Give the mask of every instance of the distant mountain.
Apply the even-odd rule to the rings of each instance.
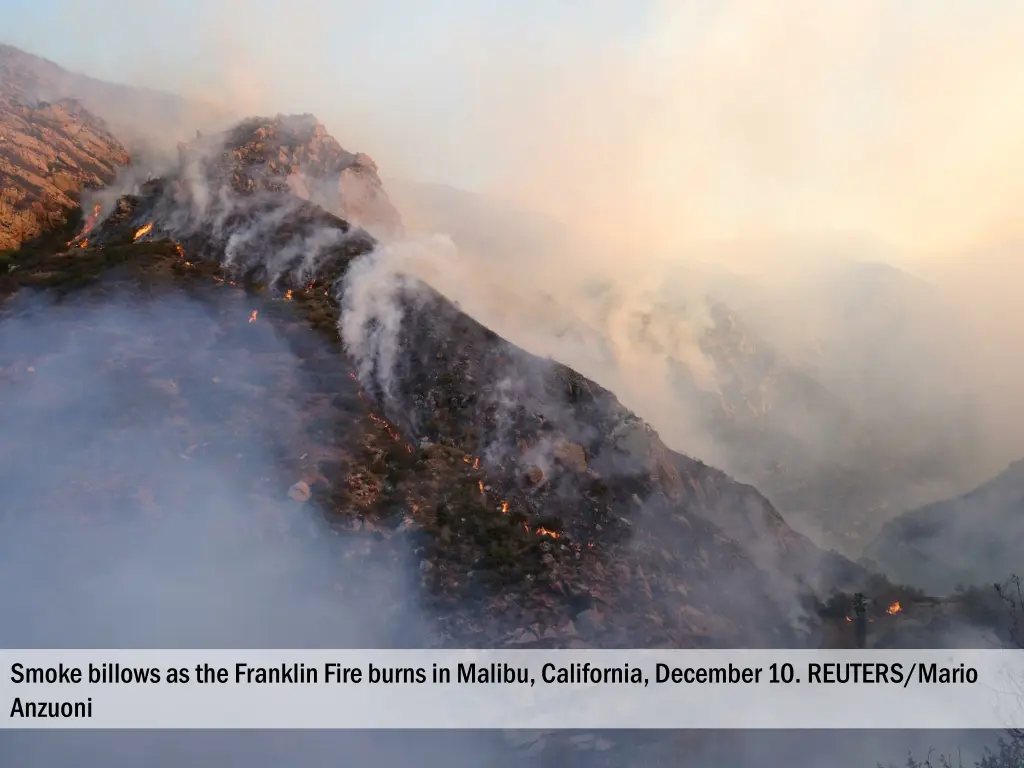
[[[932,504],[904,513],[886,525],[864,553],[893,578],[933,591],[949,592],[958,584],[968,585],[1001,582],[1014,573],[1020,573],[1024,548],[1024,460],[1019,460],[989,481],[963,496]]]
[[[226,127],[235,117],[218,105],[191,100],[169,93],[108,82],[67,70],[53,62],[6,44],[0,44],[0,90],[16,88],[24,100],[49,102],[70,99],[78,100],[87,109],[104,120],[122,143],[131,151],[173,148],[175,142],[194,134],[196,130],[212,131]]]

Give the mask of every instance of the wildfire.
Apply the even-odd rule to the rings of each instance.
[[[88,238],[84,238],[78,245],[79,248],[84,248],[88,247],[89,242]]]
[[[284,296],[285,301],[286,300],[292,300],[293,292],[290,288],[289,290],[287,290]]]
[[[148,234],[153,228],[152,221],[142,226],[135,234],[133,238],[133,242],[136,242]]]
[[[478,481],[478,486],[481,493],[481,494],[485,493],[484,488],[482,481]]]
[[[508,513],[509,504],[507,501],[503,501],[501,507],[501,511],[504,515]]]
[[[542,527],[539,527],[533,530],[535,533],[553,538],[561,538],[561,534]]]
[[[67,246],[70,246],[89,232],[90,232],[95,225],[101,210],[101,206],[97,204],[94,205],[91,213],[86,221],[84,226],[80,234],[67,243]],[[86,247],[84,241],[80,247]]]
[[[890,615],[894,615],[902,611],[901,605],[899,601],[894,601],[887,609],[887,613]]]
[[[101,210],[101,206],[98,204],[94,204],[92,211],[86,222],[83,230],[83,234],[90,231],[95,225]]]
[[[250,315],[248,320],[249,324],[255,322],[258,316],[258,310],[253,310]]]

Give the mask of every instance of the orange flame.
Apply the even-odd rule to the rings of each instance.
[[[482,482],[483,481],[478,481],[478,483],[479,489],[482,494],[486,491],[484,491],[484,486]]]
[[[535,533],[553,538],[561,538],[561,534],[542,527],[535,528]]]
[[[290,288],[289,290],[287,290],[284,296],[285,301],[286,300],[292,300],[293,292]]]
[[[894,615],[902,611],[901,605],[899,601],[895,601],[888,607],[887,612],[890,615]]]
[[[142,226],[135,234],[133,238],[133,242],[136,242],[140,239],[148,234],[153,228],[153,224],[151,222]]]
[[[84,238],[78,245],[79,248],[84,248],[88,247],[89,242],[88,238]]]
[[[250,323],[252,323],[257,319],[258,315],[258,310],[253,310],[250,315],[248,321]]]
[[[506,500],[502,502],[501,510],[503,514],[507,514],[509,506],[509,504]]]
[[[67,246],[70,246],[92,230],[95,225],[101,210],[101,206],[97,203],[93,208],[92,212],[87,219],[82,230],[77,236],[67,243]],[[81,247],[86,247],[84,243]]]
[[[479,458],[474,459],[473,468],[475,469],[479,469]]]

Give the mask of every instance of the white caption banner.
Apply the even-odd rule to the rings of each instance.
[[[756,650],[480,651],[422,650],[25,650],[0,650],[0,728],[215,729],[993,729],[1024,726],[1024,651],[778,651]]]

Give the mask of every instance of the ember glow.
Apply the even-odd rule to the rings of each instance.
[[[894,601],[887,609],[887,613],[890,615],[894,615],[902,611],[901,605],[899,601]]]
[[[285,301],[286,300],[292,300],[293,292],[290,288],[289,290],[287,290],[284,296]]]
[[[561,534],[543,527],[539,527],[533,530],[535,533],[553,538],[561,538]]]
[[[258,316],[258,310],[253,310],[250,315],[248,321],[250,323],[254,323]]]
[[[152,221],[142,226],[135,234],[133,238],[133,242],[136,242],[149,233],[153,228]]]
[[[89,242],[88,238],[84,238],[78,245],[79,248],[84,248],[88,247]]]
[[[507,514],[508,512],[509,504],[506,500],[502,502],[501,510],[503,514]]]
[[[479,489],[482,495],[485,491],[484,490],[484,486],[482,482],[483,481],[478,481],[478,483]]]

